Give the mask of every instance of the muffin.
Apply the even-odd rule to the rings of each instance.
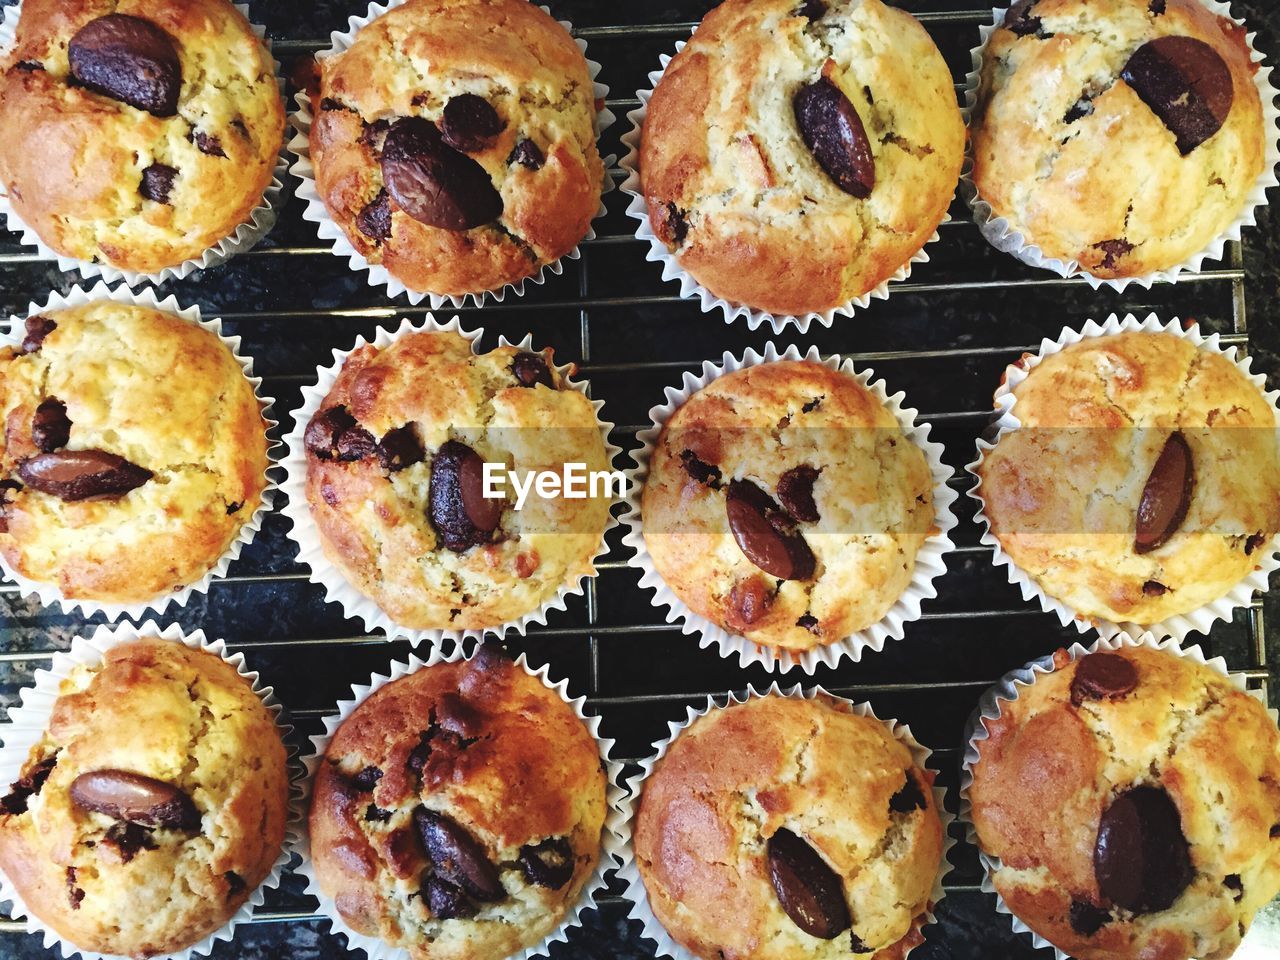
[[[360,29],[348,50],[320,60],[320,81],[312,102],[310,146],[319,198],[356,251],[413,291],[455,296],[492,290],[533,276],[577,247],[599,208],[604,169],[595,144],[595,100],[586,60],[568,32],[537,5],[521,0],[409,0]]]
[[[38,584],[54,586],[63,598],[108,603],[149,602],[194,583],[214,568],[262,502],[268,464],[266,427],[254,389],[231,350],[215,333],[175,315],[145,306],[104,300],[27,317],[22,344],[0,351],[0,411],[5,426],[0,444],[0,552],[13,570]]]
[[[317,885],[351,929],[406,951],[415,960],[497,960],[538,943],[558,927],[575,904],[599,862],[606,805],[606,782],[598,746],[582,721],[555,690],[504,657],[497,645],[484,645],[472,660],[431,665],[378,688],[342,721],[317,768],[310,812],[310,848]]]
[[[1202,250],[1240,215],[1263,169],[1268,137],[1245,30],[1195,0],[1022,0],[1013,6],[986,46],[971,130],[974,160],[973,177],[980,199],[1046,257],[1074,262],[1092,276],[1106,279],[1141,276],[1175,267]]]
[[[24,0],[13,49],[0,63],[0,181],[14,210],[45,244],[65,257],[150,274],[199,256],[229,235],[261,204],[283,141],[284,111],[270,52],[228,0]]]
[[[373,600],[398,626],[413,629],[473,630],[494,627],[530,613],[594,570],[592,559],[601,543],[612,500],[599,487],[588,497],[539,496],[532,489],[519,509],[514,484],[503,481],[494,498],[483,497],[483,463],[515,471],[524,483],[532,470],[568,475],[566,464],[584,464],[588,472],[609,470],[603,437],[591,401],[568,384],[551,362],[552,350],[532,353],[507,345],[477,356],[467,338],[453,331],[411,331],[382,349],[367,344],[351,352],[305,430],[306,498],[327,558],[356,590]]]
[[[990,859],[990,878],[1012,912],[1036,932],[1079,960],[1224,959],[1234,952],[1257,911],[1280,892],[1280,735],[1262,705],[1212,668],[1190,658],[1147,647],[1124,647],[1073,658],[1061,649],[1053,658],[1053,670],[1019,689],[1016,699],[999,702],[1000,716],[984,721],[989,739],[977,741],[969,794],[979,846]]]
[[[910,750],[873,717],[856,716],[841,702],[823,695],[811,701],[773,696],[710,711],[681,732],[644,782],[632,830],[636,862],[653,913],[674,941],[705,960],[797,960],[801,958],[846,958],[852,955],[899,958],[922,940],[920,929],[943,857],[943,831],[932,791],[933,773],[914,764]]]
[[[43,737],[34,745],[18,779],[0,800],[0,867],[37,921],[80,950],[141,958],[184,950],[225,925],[269,874],[284,840],[288,795],[286,752],[271,714],[237,670],[218,657],[165,639],[142,639],[111,647],[98,664],[78,666],[63,684]]]
[[[1280,464],[1274,407],[1229,358],[1173,333],[1134,332],[1087,338],[1042,359],[1012,391],[1017,429],[1006,429],[976,469],[990,531],[1015,564],[1048,595],[1087,620],[1148,625],[1187,613],[1221,598],[1260,565],[1280,527]]]
[[[923,452],[906,436],[894,415],[856,377],[813,361],[780,361],[752,366],[720,377],[691,396],[664,424],[651,458],[642,496],[643,540],[660,577],[694,613],[751,642],[777,650],[804,651],[842,639],[881,620],[909,586],[920,547],[937,528],[930,469]]]
[[[726,0],[708,14],[684,48],[670,61],[649,102],[641,136],[639,174],[652,228],[684,270],[719,298],[778,315],[824,313],[872,292],[912,259],[946,215],[963,162],[964,130],[949,69],[927,32],[911,15],[874,0]]]

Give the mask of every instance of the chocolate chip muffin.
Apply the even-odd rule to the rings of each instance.
[[[691,396],[665,423],[652,455],[642,497],[643,536],[655,569],[677,596],[697,614],[754,643],[780,650],[803,651],[842,639],[881,620],[911,582],[918,550],[936,529],[930,469],[923,452],[905,435],[894,415],[857,378],[814,361],[781,361],[749,367],[721,377]]]
[[[561,924],[599,863],[606,806],[606,783],[598,746],[585,725],[556,691],[506,658],[498,646],[485,644],[472,660],[428,666],[377,689],[341,723],[317,768],[310,814],[310,851],[319,887],[351,929],[405,950],[416,960],[497,960],[539,942]]]
[[[1187,613],[1222,597],[1259,565],[1280,528],[1280,462],[1274,409],[1260,390],[1226,357],[1172,333],[1129,332],[1085,339],[1045,358],[1012,391],[1018,428],[1005,430],[976,469],[991,533],[1016,564],[1049,595],[1086,619],[1146,625]]]
[[[978,756],[972,767],[972,817],[982,851],[998,861],[991,870],[992,883],[1016,916],[1063,951],[1083,960],[1222,958],[1232,955],[1257,911],[1280,892],[1280,734],[1260,703],[1213,669],[1190,658],[1151,648],[1125,647],[1072,658],[1063,650],[1053,657],[1054,670],[1020,689],[1016,700],[1000,702],[1000,717],[983,721],[990,738],[976,741]]]
[[[104,300],[27,317],[22,344],[0,351],[0,411],[5,426],[0,444],[0,551],[14,571],[39,584],[53,585],[65,599],[115,603],[151,602],[203,578],[229,548],[262,501],[268,465],[266,427],[253,387],[236,358],[216,334],[180,317],[149,307]]]
[[[569,33],[537,5],[521,0],[408,0],[361,29],[349,50],[320,60],[321,79],[313,100],[310,145],[318,193],[355,250],[413,291],[455,296],[492,290],[531,277],[575,248],[598,210],[604,172],[595,141],[595,100],[587,63]]]
[[[142,639],[110,647],[98,665],[75,667],[54,705],[46,734],[32,749],[20,777],[0,800],[0,867],[38,921],[81,950],[146,958],[187,948],[224,926],[268,875],[282,848],[287,813],[288,781],[286,753],[272,715],[237,670],[218,657],[165,639]]]
[[[945,217],[963,161],[964,132],[949,68],[923,27],[909,14],[872,0],[727,0],[710,12],[682,51],[670,62],[648,105],[640,151],[640,177],[653,231],[697,282],[724,300],[780,315],[824,313],[871,292],[908,263]]]
[[[814,701],[773,696],[713,710],[680,733],[644,783],[633,825],[634,853],[651,909],[673,940],[704,960],[794,960],[798,958],[899,957],[921,940],[920,929],[943,857],[943,830],[932,791],[933,773],[914,764],[911,753],[878,719],[855,715],[841,702],[820,694]]]
[[[1264,167],[1267,132],[1244,29],[1208,10],[1199,0],[1019,0],[988,41],[971,129],[975,182],[980,198],[1047,257],[1073,262],[1099,279],[1133,277],[1173,268],[1203,249],[1239,216]]]
[[[603,437],[591,402],[564,380],[551,361],[552,350],[532,353],[507,345],[477,356],[467,338],[456,332],[410,332],[383,349],[366,344],[353,351],[305,431],[306,497],[327,557],[356,590],[373,599],[397,625],[412,629],[472,630],[493,627],[529,614],[590,572],[608,520],[611,499],[598,485],[583,498],[530,493],[520,508],[513,482],[493,487],[497,497],[485,497],[485,463],[515,471],[525,483],[531,470],[567,474],[566,464],[583,464],[589,472],[609,470]]]
[[[284,111],[270,52],[228,0],[24,0],[14,48],[0,64],[0,127],[7,132],[0,144],[0,180],[14,209],[48,246],[64,256],[150,274],[197,257],[234,231],[261,202],[283,141]]]

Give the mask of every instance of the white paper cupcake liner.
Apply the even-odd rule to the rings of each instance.
[[[623,895],[631,902],[629,917],[642,923],[642,936],[654,942],[657,954],[680,960],[702,960],[697,955],[673,940],[653,912],[635,857],[633,839],[634,823],[645,782],[679,736],[698,719],[716,710],[731,708],[754,699],[773,696],[811,700],[827,696],[848,713],[880,721],[894,738],[907,747],[916,766],[925,769],[933,752],[915,739],[908,725],[893,719],[881,720],[869,703],[858,703],[830,694],[820,686],[805,688],[799,685],[783,689],[776,682],[762,692],[753,687],[709,698],[700,710],[690,706],[683,722],[669,722],[669,738],[654,744],[654,754],[640,763],[640,771],[628,779],[626,799],[622,803],[623,818],[621,828],[624,840],[619,859],[618,877],[627,885]],[[943,827],[943,847],[940,865],[923,919],[913,922],[912,931],[920,932],[935,921],[936,908],[945,896],[943,880],[954,868],[948,856],[956,841],[950,829],[956,818],[945,809],[945,787],[932,785],[932,796]],[[902,960],[914,950],[912,945],[900,956]]]
[[[1105,286],[1121,293],[1132,283],[1150,289],[1155,282],[1176,282],[1182,273],[1199,273],[1206,260],[1222,260],[1227,241],[1240,241],[1244,227],[1256,226],[1258,209],[1267,205],[1266,189],[1280,184],[1275,172],[1280,160],[1280,113],[1274,102],[1277,92],[1272,82],[1272,67],[1262,65],[1265,56],[1256,47],[1256,32],[1249,32],[1245,37],[1253,62],[1258,66],[1253,78],[1261,99],[1265,140],[1264,167],[1236,219],[1203,249],[1174,267],[1140,276],[1108,279],[1095,277],[1082,268],[1078,261],[1050,258],[1012,226],[1008,219],[996,216],[990,204],[980,197],[973,175],[972,137],[968,139],[965,162],[961,177],[962,193],[984,238],[995,248],[1013,256],[1027,265],[1048,270],[1065,278],[1081,277],[1095,290]],[[1008,8],[993,8],[993,24],[980,25],[980,44],[971,51],[972,69],[966,77],[963,114],[968,127],[977,101],[983,66],[983,55],[990,37],[1004,21]],[[1218,0],[1198,0],[1210,11],[1244,27],[1244,19],[1231,16],[1229,4]]]
[[[270,463],[264,477],[265,486],[261,497],[225,552],[204,575],[189,585],[145,602],[111,603],[84,598],[66,598],[56,585],[34,581],[20,574],[0,555],[0,570],[5,578],[16,583],[23,598],[34,595],[47,607],[56,603],[68,614],[78,611],[87,618],[100,612],[113,621],[125,616],[136,620],[150,612],[161,614],[172,605],[183,608],[194,594],[207,593],[212,582],[225,576],[231,563],[237,559],[246,545],[253,541],[273,503],[276,485],[270,476]],[[203,320],[198,306],[181,307],[173,294],[160,300],[150,286],[135,290],[122,285],[112,289],[100,281],[87,291],[77,285],[64,295],[53,291],[44,303],[29,303],[27,316],[96,302],[109,301],[138,305],[171,313],[216,335],[233,355],[253,389],[263,420],[264,434],[278,425],[269,414],[275,401],[261,392],[262,378],[253,375],[253,359],[240,354],[241,337],[223,335],[220,319]],[[8,333],[0,335],[0,347],[19,347],[25,336],[24,317],[12,317]],[[278,444],[268,439],[268,454]]]
[[[938,596],[933,582],[946,572],[945,554],[955,548],[948,532],[957,524],[951,508],[958,496],[948,483],[954,472],[943,461],[944,445],[928,440],[931,425],[916,422],[917,410],[903,406],[905,392],[890,395],[883,379],[872,382],[873,370],[857,371],[853,362],[838,355],[822,357],[815,346],[802,355],[794,345],[782,352],[770,341],[762,354],[750,349],[740,358],[726,351],[718,363],[704,360],[700,374],[685,372],[681,386],[665,388],[666,402],[650,408],[651,426],[636,435],[642,446],[629,454],[638,466],[628,470],[628,509],[622,520],[629,529],[622,542],[634,551],[627,563],[641,572],[639,587],[654,590],[653,606],[667,606],[666,622],[680,625],[683,634],[700,634],[701,648],[715,646],[722,657],[736,658],[742,667],[757,663],[770,672],[785,672],[797,667],[810,676],[821,665],[835,667],[844,657],[858,662],[865,650],[880,651],[888,640],[900,640],[905,634],[905,624],[920,619],[922,601]],[[802,360],[817,362],[855,378],[894,416],[905,435],[926,456],[932,480],[936,531],[925,540],[917,554],[910,584],[881,620],[842,639],[801,652],[761,647],[694,612],[664,581],[655,566],[644,539],[642,509],[643,491],[654,449],[666,422],[691,396],[724,375],[765,363]]]
[[[775,334],[780,333],[793,324],[801,334],[807,333],[814,322],[830,328],[836,316],[852,317],[856,310],[866,309],[874,299],[886,300],[892,291],[892,284],[907,280],[915,264],[929,262],[928,245],[941,239],[938,230],[891,277],[863,295],[823,312],[813,312],[801,315],[777,315],[719,297],[703,286],[681,265],[677,257],[653,231],[639,171],[639,156],[643,126],[654,90],[673,57],[663,53],[660,57],[661,69],[648,73],[650,87],[637,93],[641,105],[627,114],[632,128],[620,138],[626,152],[619,164],[626,175],[620,189],[631,197],[626,213],[637,221],[635,236],[649,245],[645,260],[662,262],[662,280],[679,282],[681,299],[698,299],[702,313],[722,312],[726,323],[744,317],[749,329],[754,330],[767,323]],[[687,41],[676,41],[676,54],[684,49]],[[952,221],[948,212],[939,223],[944,224]]]
[[[333,350],[334,363],[318,370],[318,383],[302,388],[302,405],[294,414],[294,427],[284,439],[287,451],[280,464],[286,474],[279,488],[289,496],[281,512],[292,521],[291,538],[299,548],[298,560],[311,570],[310,579],[324,587],[327,601],[340,603],[347,617],[360,618],[369,633],[381,629],[389,639],[406,638],[412,642],[452,640],[459,643],[466,638],[480,638],[487,633],[502,635],[511,630],[523,636],[531,624],[545,625],[549,611],[566,609],[568,597],[583,594],[587,580],[599,575],[594,566],[609,551],[604,536],[619,523],[611,512],[592,560],[593,569],[562,585],[555,595],[536,609],[520,617],[480,629],[461,630],[405,628],[397,624],[374,600],[357,590],[325,554],[319,531],[311,514],[306,495],[307,462],[304,438],[306,427],[320,407],[350,354],[371,342],[362,337],[348,351]],[[394,331],[379,326],[371,345],[382,351],[405,335],[427,332],[449,332],[461,335],[472,342],[473,352],[485,329],[465,330],[457,316],[447,323],[440,323],[429,313],[417,324],[405,317]],[[622,450],[608,439],[615,425],[600,418],[604,401],[590,400],[605,442],[606,459],[612,469]],[[589,383],[568,379],[573,364],[554,365],[566,386],[589,397]],[[499,337],[499,347],[513,345],[519,350],[537,352],[528,334],[518,344]]]
[[[296,109],[290,116],[290,123],[296,132],[286,146],[294,158],[289,170],[299,181],[295,194],[305,202],[302,218],[316,224],[319,238],[332,242],[332,254],[348,259],[350,269],[357,273],[367,271],[367,282],[373,288],[385,288],[391,298],[405,294],[411,304],[417,305],[427,300],[434,311],[449,305],[460,310],[470,301],[478,307],[483,305],[487,297],[501,303],[510,290],[516,297],[524,295],[525,283],[544,284],[547,274],[561,275],[565,259],[576,260],[581,257],[581,243],[563,257],[542,266],[536,274],[495,289],[448,295],[410,289],[380,264],[372,263],[352,246],[345,233],[331,217],[317,189],[309,142],[313,117],[309,94],[304,90],[294,94]],[[407,0],[388,0],[384,3],[372,2],[364,16],[351,16],[347,31],[332,31],[330,48],[315,54],[319,60],[344,52],[352,46],[359,30]],[[599,79],[601,64],[586,57],[587,42],[575,36],[574,41],[586,60],[596,102],[603,104],[610,88]],[[607,214],[603,196],[614,188],[610,170],[614,157],[602,157],[604,168],[601,201],[593,220]],[[594,124],[597,141],[616,118],[606,106],[596,112]],[[596,239],[595,228],[591,225],[583,241]],[[569,21],[557,20],[571,34],[574,29]],[[541,9],[550,14],[548,6],[539,5]]]
[[[34,230],[23,221],[4,194],[0,192],[0,216],[7,218],[7,229],[20,234],[22,243],[36,248],[41,257],[56,260],[59,269],[65,272],[77,271],[86,280],[100,277],[109,284],[121,281],[131,287],[149,284],[157,285],[172,279],[183,279],[196,271],[220,265],[240,253],[253,248],[275,225],[288,162],[283,142],[273,169],[272,177],[258,205],[251,210],[247,220],[237,226],[233,232],[210,247],[199,256],[151,273],[136,272],[65,256],[45,244]],[[233,3],[234,7],[248,20],[254,35],[265,44],[272,61],[280,97],[283,105],[285,86],[279,63],[272,54],[272,46],[264,27],[252,22],[247,3]],[[16,4],[5,8],[0,15],[0,51],[6,51],[15,41],[15,33],[23,1],[19,0]]]
[[[291,850],[302,858],[296,872],[306,880],[306,892],[318,899],[320,913],[332,921],[331,932],[344,936],[350,949],[362,951],[369,960],[410,960],[409,951],[392,946],[379,938],[357,933],[346,924],[333,901],[322,892],[312,861],[307,824],[315,773],[339,727],[374,692],[386,685],[423,669],[467,659],[461,644],[448,655],[437,646],[425,661],[411,654],[407,662],[392,661],[388,675],[374,674],[368,684],[352,686],[352,699],[339,701],[335,713],[324,718],[324,733],[310,737],[314,750],[305,760],[306,776],[304,788],[293,806],[301,828]],[[622,765],[611,758],[616,742],[600,735],[600,717],[585,712],[586,697],[570,698],[567,679],[554,683],[549,677],[549,666],[533,670],[522,653],[514,662],[517,666],[558,694],[587,728],[597,743],[606,774],[606,816],[602,831],[600,855],[596,868],[560,924],[538,943],[509,956],[506,960],[527,960],[550,955],[551,944],[566,941],[569,930],[580,925],[583,912],[596,908],[595,897],[607,887],[605,874],[611,867],[610,858],[620,859],[623,841],[623,791],[620,785]]]
[[[1008,581],[1019,588],[1024,600],[1037,600],[1044,611],[1055,614],[1063,626],[1073,625],[1081,634],[1094,630],[1106,638],[1123,633],[1135,638],[1149,632],[1158,637],[1175,637],[1180,643],[1192,632],[1206,634],[1217,620],[1231,621],[1236,609],[1251,607],[1255,593],[1269,590],[1269,574],[1280,567],[1280,534],[1254,552],[1255,569],[1222,597],[1188,613],[1150,624],[1122,623],[1082,616],[1061,601],[1048,595],[1015,561],[992,532],[982,492],[981,464],[1005,432],[1021,428],[1016,415],[1014,389],[1047,357],[1083,340],[1129,332],[1163,333],[1184,338],[1200,349],[1215,352],[1233,363],[1270,404],[1280,425],[1280,391],[1268,391],[1265,377],[1251,372],[1251,357],[1239,357],[1235,347],[1222,347],[1219,334],[1203,335],[1195,322],[1185,324],[1177,318],[1163,324],[1154,313],[1140,321],[1130,313],[1122,319],[1113,313],[1102,324],[1090,319],[1079,332],[1065,328],[1056,341],[1043,340],[1038,354],[1010,365],[995,395],[994,439],[977,441],[977,458],[964,468],[975,479],[967,494],[978,503],[975,521],[982,529],[981,544],[994,548],[994,562],[1007,568]]]
[[[158,638],[214,655],[235,668],[271,713],[286,749],[290,789],[290,806],[284,843],[267,877],[225,925],[184,950],[160,955],[155,960],[184,960],[209,954],[218,942],[232,940],[236,926],[252,920],[254,908],[263,905],[267,891],[279,886],[283,870],[291,860],[290,849],[300,835],[297,809],[303,786],[297,775],[296,753],[286,742],[293,728],[284,721],[283,709],[274,696],[272,687],[261,684],[258,672],[248,670],[243,653],[229,653],[223,640],[208,640],[201,629],[187,634],[177,624],[162,628],[149,619],[138,626],[126,623],[115,626],[99,626],[90,637],[75,637],[68,652],[56,652],[49,667],[36,670],[32,685],[20,690],[21,705],[10,708],[8,722],[0,726],[0,788],[17,780],[33,746],[43,738],[63,683],[78,665],[100,665],[108,649],[142,638]],[[34,916],[7,877],[0,873],[0,901],[11,904],[10,917],[26,921],[27,933],[42,935],[45,950],[57,948],[65,959],[78,955],[87,960],[122,960],[126,958],[84,950],[63,939]]]
[[[960,819],[964,826],[966,839],[977,848],[983,871],[981,891],[995,894],[997,912],[1009,916],[1015,932],[1028,935],[1036,947],[1053,949],[1057,960],[1071,960],[1069,955],[1032,930],[1015,915],[993,884],[990,876],[1001,868],[1001,860],[984,853],[978,843],[969,793],[973,784],[973,768],[978,760],[982,745],[989,737],[988,722],[1001,717],[1004,703],[1018,700],[1023,689],[1035,683],[1040,676],[1056,671],[1052,654],[1009,673],[983,694],[966,727],[960,784]],[[1249,691],[1244,676],[1229,673],[1226,661],[1220,657],[1207,659],[1199,646],[1181,648],[1172,637],[1159,640],[1150,633],[1136,637],[1122,636],[1098,639],[1086,647],[1080,642],[1073,644],[1067,652],[1071,660],[1099,651],[1113,651],[1127,647],[1143,647],[1186,658],[1203,665],[1228,678],[1236,689],[1262,699],[1260,694]],[[1267,712],[1274,723],[1278,718],[1277,711],[1269,708]]]

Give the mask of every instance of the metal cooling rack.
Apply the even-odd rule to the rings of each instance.
[[[1250,346],[1242,245],[1230,244],[1225,263],[1172,285],[1118,296],[1023,267],[986,246],[959,203],[925,264],[886,301],[809,335],[753,333],[678,298],[633,235],[633,222],[622,214],[628,198],[616,192],[607,197],[608,215],[563,275],[519,298],[458,311],[468,323],[511,336],[545,321],[534,342],[555,341],[559,359],[573,358],[618,427],[613,440],[631,451],[649,406],[662,400],[662,387],[727,349],[736,353],[769,340],[842,353],[902,389],[947,446],[947,463],[962,468],[990,415],[989,399],[1004,365],[1092,315],[1155,309],[1168,317],[1189,301],[1202,323],[1245,351]],[[912,723],[921,739],[935,748],[934,760],[954,811],[962,720],[982,691],[1005,672],[1078,637],[1006,585],[960,498],[957,543],[938,596],[903,640],[836,670],[822,669],[813,681]],[[604,734],[620,739],[619,753],[634,762],[689,705],[717,693],[774,680],[758,668],[742,670],[680,634],[638,588],[614,533],[610,554],[568,613],[512,642],[537,664],[547,661],[605,718]],[[269,521],[255,546],[212,588],[207,602],[162,617],[226,638],[277,690],[299,730],[299,748],[349,686],[406,654],[409,645],[363,634],[314,588],[283,543],[283,525]],[[257,332],[278,326],[286,340],[344,349],[378,323],[428,312],[391,301],[359,280],[331,305],[316,306],[308,272],[330,278],[347,272],[290,203],[267,244],[198,279],[164,285],[183,302],[198,302],[242,336],[277,403],[277,419],[297,405],[296,392],[324,357],[289,368],[284,344],[255,344]],[[620,119],[605,136],[605,150],[614,152],[637,98],[620,95],[648,85],[645,74],[694,24],[679,22],[580,26],[614,94],[606,103]],[[85,623],[20,600],[14,584],[0,584],[0,693],[5,701]],[[938,925],[917,957],[948,956],[957,930],[986,922],[1005,955],[1034,953],[979,893],[975,852],[961,843]],[[1266,696],[1273,677],[1262,604],[1256,599],[1251,608],[1201,642]],[[77,281],[9,237],[0,240],[0,294],[11,311]],[[907,2],[947,54],[959,86],[989,9],[931,9],[937,2]],[[317,923],[312,903],[289,879],[254,916],[257,924]],[[0,922],[0,956],[41,956],[36,940],[19,937],[23,924]],[[301,626],[264,617],[281,599],[314,607],[321,620]],[[273,40],[278,59],[311,54],[329,42],[313,37]],[[653,341],[639,358],[609,348],[645,324]],[[599,901],[610,931],[627,909],[616,884]],[[326,28],[345,27],[345,14],[364,9],[354,0]],[[984,318],[977,337],[962,322],[965,313]],[[283,301],[263,309],[261,299],[284,289]],[[951,375],[958,388],[935,391],[933,383]],[[952,486],[967,490],[970,477],[958,468]],[[214,957],[237,956],[234,943],[215,950]],[[240,277],[240,291],[227,294],[228,276]],[[625,946],[641,942],[632,923]]]

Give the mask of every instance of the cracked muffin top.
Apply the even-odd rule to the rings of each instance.
[[[1005,431],[978,469],[981,495],[992,532],[1013,561],[1049,594],[1085,618],[1147,625],[1190,612],[1225,595],[1263,560],[1280,528],[1280,461],[1274,407],[1228,358],[1171,333],[1133,332],[1085,339],[1043,359],[1015,389],[1012,413],[1021,427]]]
[[[796,960],[800,958],[898,957],[923,940],[918,929],[942,861],[943,831],[932,790],[934,772],[915,766],[910,752],[878,719],[851,714],[847,705],[821,694],[815,701],[771,696],[712,710],[680,733],[643,784],[633,831],[636,861],[653,911],[672,938],[704,960]]]
[[[971,789],[972,817],[982,850],[1001,861],[991,878],[1013,913],[1039,934],[1079,960],[1222,959],[1233,954],[1256,912],[1280,892],[1280,733],[1262,705],[1210,667],[1165,651],[1127,647],[1072,658],[1060,649],[1052,673],[1040,675],[1011,702],[1001,702],[1001,717],[983,721],[991,737],[979,742]]]
[[[536,944],[557,927],[577,900],[600,860],[607,784],[597,743],[581,720],[556,691],[505,657],[497,645],[485,644],[471,660],[429,666],[378,688],[342,722],[317,769],[310,813],[310,850],[319,885],[352,929],[406,950],[414,960],[497,960]]]
[[[950,71],[924,28],[911,15],[874,0],[728,0],[709,12],[682,51],[669,64],[652,95],[642,133],[640,176],[653,230],[701,285],[728,301],[780,315],[822,313],[864,295],[894,275],[925,244],[947,212],[963,161],[964,131]]]
[[[801,651],[836,642],[881,620],[910,584],[918,551],[936,526],[931,473],[924,453],[904,433],[896,418],[858,378],[813,361],[781,361],[753,366],[721,377],[691,396],[667,421],[652,454],[642,498],[643,535],[657,573],[691,609],[727,630],[765,647]]]
[[[586,497],[539,496],[533,488],[518,509],[514,483],[503,482],[494,499],[483,497],[484,463],[516,472],[524,484],[533,470],[567,475],[565,464],[581,464],[589,472],[609,470],[603,436],[591,402],[562,379],[551,362],[552,350],[529,354],[509,345],[477,355],[468,339],[454,332],[410,332],[382,350],[369,344],[353,351],[305,431],[307,499],[327,557],[359,592],[373,599],[396,624],[411,629],[471,630],[493,627],[534,611],[590,572],[609,517],[611,497],[598,487]]]
[[[0,449],[0,550],[14,570],[35,582],[54,585],[65,598],[115,603],[149,602],[199,580],[217,563],[261,502],[268,467],[266,427],[253,387],[230,349],[214,333],[173,314],[142,306],[101,301],[27,317],[23,344],[0,351],[0,411],[4,426]]]
[[[15,47],[0,65],[0,180],[15,210],[46,244],[64,256],[148,274],[198,256],[234,231],[260,203],[283,142],[284,113],[271,56],[242,15],[226,0],[25,0],[17,29]]]
[[[980,89],[971,127],[975,182],[982,200],[1049,258],[1077,261],[1085,271],[1100,279],[1139,276],[1173,267],[1202,250],[1239,215],[1263,168],[1267,135],[1244,29],[1208,10],[1197,0],[1023,0],[1012,7],[986,48]]]
[[[0,803],[0,867],[39,921],[82,950],[141,958],[183,950],[223,926],[267,877],[283,844],[288,802],[287,755],[272,716],[244,678],[219,657],[164,639],[141,639],[110,648],[98,665],[77,667],[63,684],[45,732]]]
[[[604,171],[595,140],[595,100],[586,60],[568,32],[537,5],[521,0],[409,0],[362,28],[347,52],[320,59],[320,82],[312,102],[311,150],[319,196],[356,251],[412,290],[451,296],[482,292],[537,275],[542,267],[569,253],[587,233],[599,206]]]

